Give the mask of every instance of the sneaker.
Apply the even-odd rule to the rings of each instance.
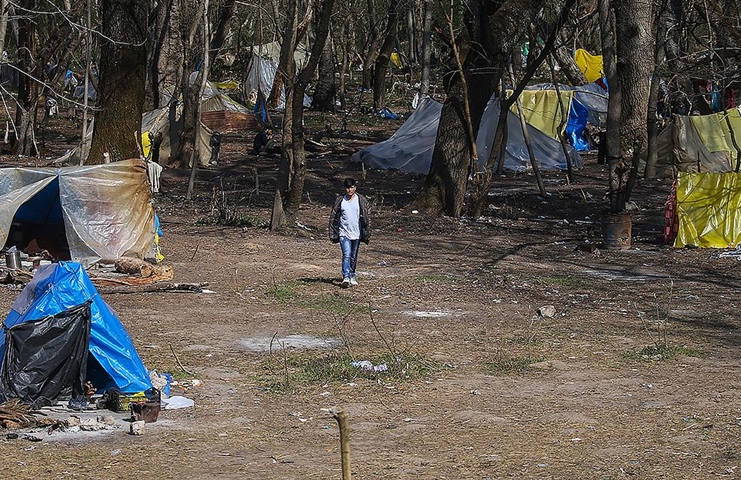
[[[352,286],[357,286],[358,284],[358,283],[355,277],[351,277],[349,281],[351,287]]]
[[[346,278],[348,277],[344,278],[341,284],[342,289],[343,288],[347,288],[351,285],[351,281],[350,278]]]

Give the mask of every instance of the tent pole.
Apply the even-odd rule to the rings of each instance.
[[[528,130],[523,111],[522,103],[519,94],[516,100],[516,102],[520,122],[523,133],[523,137],[525,142],[532,167],[541,196],[546,197],[546,191],[542,179],[538,164],[533,152],[531,144]],[[512,84],[516,85],[511,61],[508,65],[509,74]]]
[[[565,109],[558,85],[553,64],[553,60],[551,54],[547,57],[552,80],[558,101],[561,115],[561,120],[558,127],[557,132],[567,164],[567,178],[569,183],[573,182],[572,172],[573,174],[573,165],[568,150],[563,132],[568,114]]]

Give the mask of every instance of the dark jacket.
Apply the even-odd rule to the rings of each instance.
[[[359,193],[354,194],[358,197],[360,212],[360,240],[368,245],[370,239],[371,232],[370,215],[370,208],[367,199]],[[340,241],[339,235],[341,214],[341,205],[344,195],[340,195],[335,202],[329,220],[329,238],[334,244]]]

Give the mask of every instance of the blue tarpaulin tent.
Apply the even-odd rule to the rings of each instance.
[[[62,262],[41,267],[11,306],[11,310],[4,323],[3,335],[0,336],[0,359],[5,357],[6,332],[14,326],[62,313],[89,301],[91,315],[89,345],[89,357],[87,376],[98,389],[107,389],[115,386],[123,393],[135,393],[144,391],[152,387],[147,371],[140,358],[127,331],[115,314],[100,296],[81,264],[76,262]]]

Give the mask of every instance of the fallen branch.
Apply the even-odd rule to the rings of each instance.
[[[171,291],[184,292],[203,293],[203,287],[209,286],[207,282],[201,283],[183,283],[162,282],[143,285],[100,286],[96,286],[100,293],[107,293],[111,294],[124,293],[159,292]]]

